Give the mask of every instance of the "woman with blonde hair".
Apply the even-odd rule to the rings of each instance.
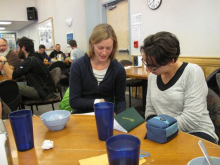
[[[115,112],[119,113],[126,109],[125,95],[126,81],[126,75],[124,67],[115,59],[115,56],[118,46],[117,38],[113,29],[109,24],[98,24],[93,30],[91,35],[89,39],[89,49],[88,53],[84,56],[74,61],[71,66],[69,99],[70,105],[73,109],[73,113],[82,113],[94,111],[93,106],[94,104],[99,102],[106,101],[115,103]]]

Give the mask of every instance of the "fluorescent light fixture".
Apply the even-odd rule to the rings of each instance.
[[[13,22],[10,22],[0,21],[0,24],[3,25],[9,25]]]
[[[0,27],[0,30],[4,30],[6,28],[4,27]]]

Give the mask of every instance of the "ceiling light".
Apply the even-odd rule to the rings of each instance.
[[[8,22],[0,21],[0,24],[3,25],[8,25],[12,23],[13,22]]]
[[[4,30],[6,28],[4,27],[0,27],[0,30]]]

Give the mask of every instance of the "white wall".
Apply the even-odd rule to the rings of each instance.
[[[38,12],[38,22],[33,24],[32,24],[26,28],[22,29],[19,34],[19,37],[26,36],[30,36],[28,37],[35,40],[35,50],[38,50],[39,43],[38,28],[38,23],[43,21],[51,17],[53,18],[54,36],[55,45],[56,44],[60,44],[61,46],[61,51],[66,52],[64,53],[70,52],[71,48],[67,47],[66,34],[68,32],[74,32],[74,39],[77,41],[78,47],[87,52],[87,48],[86,31],[85,5],[84,0],[36,0],[36,6],[35,6]],[[72,26],[70,27],[67,26],[65,20],[69,18],[73,18]]]
[[[146,0],[130,0],[130,14],[138,13],[142,13],[141,38],[139,42],[140,46],[143,42],[144,38],[151,34],[161,31],[168,31],[174,33],[178,38],[180,42],[182,56],[201,56],[220,57],[220,9],[220,1],[218,0],[206,1],[208,0],[163,0],[161,5],[158,10],[153,10],[149,9],[148,5]],[[132,45],[131,54],[136,55],[140,55],[139,48],[135,49]]]
[[[15,21],[27,21],[27,7],[34,7],[35,5],[35,0],[0,0],[0,20]]]
[[[212,3],[206,0],[163,0],[161,6],[156,10],[150,10],[146,0],[127,0],[130,4],[130,16],[135,13],[142,13],[141,38],[139,41],[139,45],[141,45],[145,37],[151,34],[161,31],[169,31],[175,34],[180,39],[181,52],[182,56],[201,56],[220,57],[220,38],[219,40],[220,32],[220,0],[212,0]],[[89,32],[93,27],[89,28],[88,17],[86,20],[86,10],[90,10],[87,6],[91,6],[88,0],[12,0],[0,0],[4,5],[0,5],[0,19],[4,18],[6,21],[10,18],[14,20],[17,18],[17,20],[27,19],[26,7],[36,7],[38,12],[38,23],[50,17],[53,17],[55,43],[60,43],[62,51],[67,52],[71,49],[66,47],[66,32],[75,31],[75,38],[78,43],[79,47],[86,51],[87,49]],[[17,37],[28,36],[35,40],[35,49],[37,49],[39,44],[38,32],[37,27],[37,23],[35,23],[17,33]],[[100,0],[99,2],[100,8],[98,12],[97,6],[88,13],[97,12],[102,13],[101,6],[102,3],[111,1],[113,0]],[[139,49],[133,48],[132,32],[131,35],[131,55],[140,55]],[[67,27],[64,19],[73,18],[73,22],[72,27]],[[100,15],[96,13],[94,17],[99,17],[99,19],[95,18],[96,24],[101,18],[101,13]],[[2,13],[9,13],[3,15]]]
[[[101,22],[100,15],[100,0],[85,0],[85,4],[86,20],[87,36],[87,41],[89,41],[89,38],[95,26]]]

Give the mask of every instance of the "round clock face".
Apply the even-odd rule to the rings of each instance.
[[[155,10],[156,9],[161,5],[162,1],[163,0],[148,0],[148,5],[150,9]]]

